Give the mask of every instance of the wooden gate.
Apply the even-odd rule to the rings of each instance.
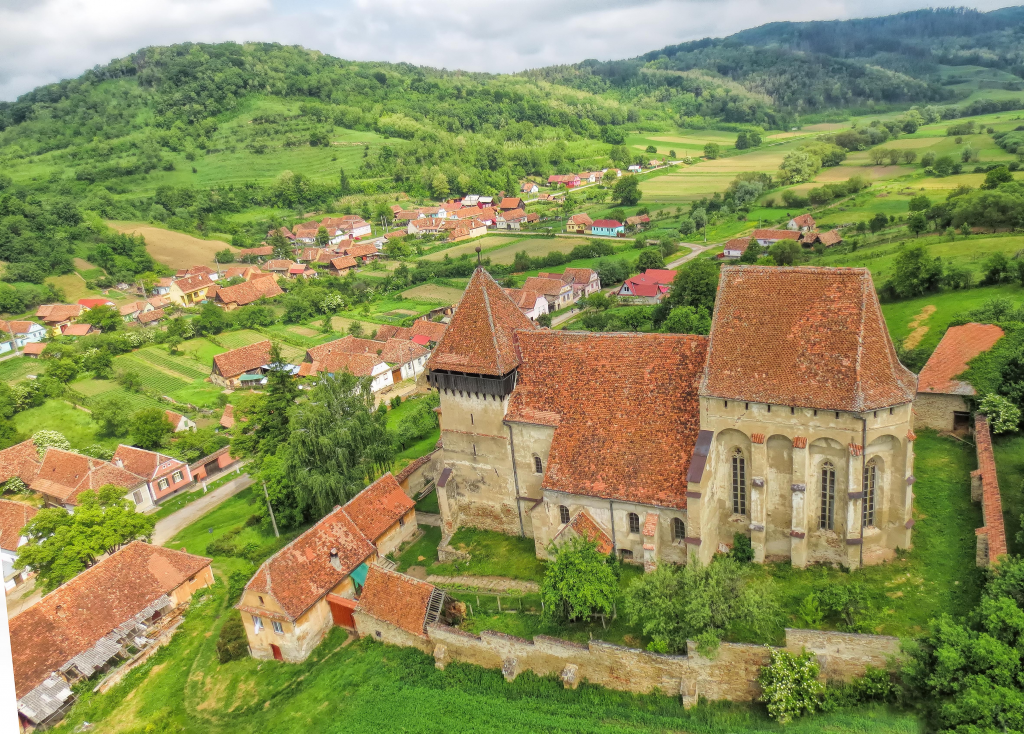
[[[333,621],[335,625],[348,629],[354,630],[355,626],[353,612],[357,604],[355,600],[348,599],[334,594],[328,594],[327,599],[331,612]]]

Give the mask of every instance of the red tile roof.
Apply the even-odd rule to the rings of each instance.
[[[22,349],[22,353],[28,355],[40,355],[45,349],[47,345],[45,342],[29,342],[31,343],[26,343]]]
[[[64,504],[76,505],[78,493],[88,490],[96,490],[105,485],[110,484],[128,489],[137,485],[142,481],[142,477],[111,463],[83,455],[48,447],[38,472],[29,485],[31,489],[55,498]]]
[[[912,402],[917,378],[899,362],[880,309],[869,271],[861,268],[724,266],[721,270],[702,395],[763,403],[858,412]]]
[[[1004,334],[1000,327],[990,324],[969,323],[964,325],[950,327],[919,374],[917,389],[919,393],[927,393],[975,395],[975,390],[969,383],[957,380],[956,376],[966,371],[969,360],[991,349]]]
[[[277,601],[291,620],[295,620],[375,553],[375,547],[362,533],[343,508],[337,506],[333,511],[262,564],[259,569],[246,586],[247,590],[271,594]],[[336,564],[332,562],[332,550],[337,552]]]
[[[428,603],[435,586],[394,571],[387,571],[375,564],[369,568],[365,585],[356,609],[375,618],[391,624],[409,633],[424,637]]]
[[[771,229],[755,229],[751,236],[755,239],[762,240],[799,240],[801,237],[801,233],[793,230]]]
[[[743,252],[745,252],[749,245],[751,238],[736,238],[728,241],[723,245],[724,250]]]
[[[525,205],[522,199],[518,197],[504,197],[499,204],[499,208],[503,210],[508,210],[523,209]]]
[[[78,304],[86,308],[91,309],[100,306],[115,306],[114,302],[106,298],[84,298],[77,301]]]
[[[322,372],[332,374],[343,371],[347,371],[358,377],[372,376],[374,369],[384,361],[375,354],[365,354],[336,351],[327,354],[321,358],[303,362],[299,367],[299,376],[308,376]]]
[[[112,463],[134,474],[149,480],[155,479],[166,475],[177,469],[183,468],[185,464],[177,459],[161,454],[126,445],[119,445],[112,458]]]
[[[413,500],[407,496],[393,475],[389,472],[359,493],[343,507],[345,511],[360,530],[367,538],[374,542],[415,506]]]
[[[700,426],[697,388],[707,351],[708,337],[689,335],[647,334],[594,334],[543,330],[517,333],[523,362],[508,406],[506,421],[557,425],[542,486],[547,489],[669,507],[685,508],[686,474]]]
[[[536,326],[518,307],[488,273],[477,267],[444,336],[435,348],[427,366],[432,370],[440,369],[460,372],[498,376],[506,375],[519,364],[513,340],[513,331],[520,329],[533,330]]]
[[[543,294],[533,290],[529,290],[508,288],[504,290],[509,296],[521,309],[530,310],[536,306],[538,299],[543,299]]]
[[[211,563],[210,559],[141,542],[136,540],[94,565],[9,621],[17,697],[22,697],[41,683],[53,672],[77,655],[90,649],[104,636],[133,617],[162,596],[168,594]]]
[[[567,282],[571,282],[577,285],[588,285],[597,273],[593,270],[588,268],[566,268],[562,275],[562,279]]]
[[[163,308],[158,308],[139,315],[139,323],[146,324],[158,321],[165,316],[165,312]]]
[[[815,221],[812,215],[808,214],[804,214],[793,218],[795,225],[799,227],[809,227],[813,228],[815,225]]]
[[[589,226],[594,222],[589,215],[585,213],[579,213],[571,216],[568,221],[572,224],[582,225]]]
[[[268,270],[277,271],[287,271],[294,264],[292,261],[283,259],[274,259],[264,263],[264,268]]]
[[[341,256],[330,260],[331,266],[337,270],[343,270],[356,267],[358,263],[354,257],[348,256]]]
[[[273,247],[268,245],[259,247],[239,250],[237,254],[239,259],[246,256],[264,257],[273,254]]]
[[[208,274],[202,273],[183,278],[174,281],[174,285],[185,294],[198,291],[204,288],[208,288],[214,285],[214,281],[210,278]]]
[[[596,542],[598,551],[603,554],[610,554],[614,547],[610,537],[593,519],[586,510],[580,510],[559,533],[560,534],[570,529],[580,536],[591,542]]]
[[[62,328],[62,334],[65,336],[85,336],[89,334],[101,331],[99,328],[87,323],[78,323],[74,324],[70,324]]]
[[[1000,557],[1008,552],[997,472],[990,431],[986,416],[978,413],[975,417],[975,436],[978,464],[978,470],[982,483],[982,503],[984,526],[976,530],[976,534],[987,536],[988,546],[988,564],[995,563]]]
[[[269,364],[271,358],[270,353],[272,344],[270,340],[266,340],[217,355],[213,358],[214,364],[220,374],[226,378],[236,377],[250,370]]]
[[[667,293],[677,271],[648,269],[642,274],[631,277],[623,284],[629,287],[630,292],[634,295],[642,297],[655,297]]]
[[[22,535],[21,529],[39,512],[36,508],[24,503],[0,499],[0,548],[12,552],[16,552]]]
[[[36,313],[36,317],[48,323],[56,323],[73,319],[79,317],[83,311],[83,307],[77,304],[72,305],[60,304],[40,305]]]
[[[249,281],[232,286],[221,288],[216,295],[216,301],[226,304],[236,304],[240,306],[252,303],[263,297],[271,298],[284,293],[273,276],[266,278],[255,278]]]
[[[231,404],[227,404],[221,417],[219,423],[222,427],[228,429],[233,428],[235,424],[234,411],[234,406]]]
[[[592,227],[599,228],[617,228],[623,226],[618,220],[608,219],[593,220]]]
[[[18,477],[28,484],[35,477],[41,465],[41,461],[36,447],[32,440],[28,439],[20,443],[0,451],[0,485],[14,477]]]
[[[521,290],[528,291],[535,291],[544,295],[557,296],[560,294],[567,284],[557,277],[548,278],[533,276],[526,279]]]

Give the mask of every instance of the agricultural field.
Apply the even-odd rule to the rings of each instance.
[[[411,288],[403,292],[403,297],[411,298],[422,301],[432,301],[440,303],[449,304],[457,303],[461,299],[463,291],[460,289],[428,283]]]
[[[187,234],[139,223],[108,221],[107,225],[119,232],[143,236],[146,241],[147,249],[154,259],[173,269],[182,268],[198,265],[205,265],[216,268],[215,252],[225,249],[228,245],[220,240],[210,240],[200,239]]]

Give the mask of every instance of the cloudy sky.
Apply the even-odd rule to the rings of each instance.
[[[608,59],[627,58],[674,43],[711,36],[720,36],[772,21],[789,20],[840,19],[880,15],[929,6],[919,0],[519,0],[515,2],[432,0],[115,0],[0,0],[0,100],[11,100],[38,85],[80,75],[83,70],[148,46],[190,41],[274,41],[305,46],[347,59],[401,61],[432,66],[480,71],[507,72],[589,58]],[[986,11],[1010,4],[1005,0],[982,0],[972,5]]]

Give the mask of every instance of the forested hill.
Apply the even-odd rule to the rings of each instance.
[[[625,100],[658,93],[659,89],[685,87],[700,97],[703,86],[733,82],[738,94],[765,99],[775,114],[816,112],[854,107],[957,101],[958,93],[945,85],[940,65],[975,65],[1000,69],[1024,77],[1024,7],[1013,7],[985,13],[963,8],[929,9],[876,18],[841,21],[777,22],[746,30],[725,38],[710,38],[666,47],[632,59],[608,62],[586,61],[570,66],[550,67],[529,73],[546,79],[599,93],[612,91]],[[767,113],[754,102],[736,108],[718,110],[720,118],[742,123]]]

